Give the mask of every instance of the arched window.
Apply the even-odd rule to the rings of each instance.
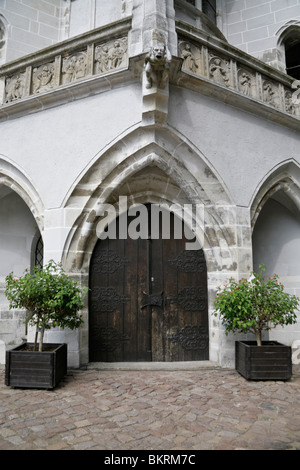
[[[37,241],[35,248],[34,259],[34,266],[37,266],[42,269],[43,267],[43,251],[44,249],[42,237],[40,236]]]
[[[300,78],[300,31],[299,33],[299,37],[293,38],[285,42],[286,69],[288,75],[289,75],[299,80]]]
[[[286,73],[294,78],[298,80],[300,79],[300,21],[291,21],[279,30],[280,34],[278,44],[279,50],[285,59],[285,64]]]

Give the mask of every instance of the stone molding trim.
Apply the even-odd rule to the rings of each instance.
[[[4,186],[16,193],[22,198],[30,210],[36,222],[41,233],[43,232],[44,226],[44,204],[39,194],[32,181],[30,181],[29,177],[24,174],[24,170],[20,168],[3,155],[0,155],[0,187]]]
[[[268,199],[280,192],[284,193],[297,210],[297,214],[299,213],[300,203],[300,168],[298,163],[294,159],[283,162],[270,173],[256,193],[250,206],[251,218],[251,226],[253,231],[256,222],[261,211]]]

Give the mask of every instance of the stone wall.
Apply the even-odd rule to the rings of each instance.
[[[262,2],[261,0],[223,0],[222,4],[223,32],[231,44],[261,60],[282,70],[286,69],[284,55],[278,45],[278,39],[285,25],[287,26],[292,22],[300,21],[300,0],[266,0]]]

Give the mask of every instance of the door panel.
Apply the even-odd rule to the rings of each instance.
[[[163,239],[160,232],[159,239],[98,240],[92,256],[90,270],[89,322],[90,342],[90,361],[112,362],[133,361],[188,361],[208,359],[207,273],[203,250],[190,251],[185,249],[185,238],[175,240],[172,230],[169,239]],[[170,221],[173,228],[173,214]]]

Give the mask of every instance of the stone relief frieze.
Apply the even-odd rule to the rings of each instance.
[[[8,103],[21,99],[24,97],[25,85],[25,72],[23,72],[15,75],[9,78],[8,77],[6,81],[5,92],[5,102]]]
[[[209,53],[209,77],[215,82],[221,85],[228,87],[232,86],[231,79],[231,72],[230,61],[214,55]]]
[[[186,41],[179,41],[179,48],[180,56],[183,60],[182,69],[195,74],[202,74],[201,59],[201,53],[200,49],[196,47],[192,44]]]
[[[296,117],[300,117],[300,100],[296,100],[292,83],[291,88],[282,85],[280,81],[262,74],[250,65],[243,65],[236,60],[214,51],[213,49],[203,45],[199,41],[199,46],[182,36],[178,41],[179,56],[183,59],[182,66],[182,71],[195,74],[201,77],[208,79],[219,85],[235,90],[247,97],[256,99]]]
[[[287,113],[294,115],[296,115],[296,106],[293,99],[293,92],[287,89],[285,91],[285,109]]]
[[[274,83],[269,80],[264,79],[262,83],[262,96],[263,100],[265,103],[278,108],[279,104],[278,87]]]
[[[126,65],[127,59],[127,51],[128,47],[127,42],[127,38],[124,38],[104,43],[95,47],[94,73],[99,74],[106,73],[113,70],[120,68]]]
[[[32,91],[34,94],[43,92],[52,89],[54,84],[54,75],[55,71],[54,62],[52,63],[48,63],[33,69],[32,80]]]
[[[249,97],[255,97],[255,92],[256,82],[255,75],[249,71],[250,70],[244,68],[240,68],[239,70],[238,68],[238,90],[245,95]]]
[[[62,84],[68,84],[84,78],[87,73],[87,51],[83,51],[74,54],[70,56],[63,59],[62,72]]]

